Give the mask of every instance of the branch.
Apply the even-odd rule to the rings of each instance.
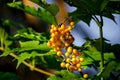
[[[33,69],[38,72],[42,73],[49,76],[53,75],[54,74],[43,70],[36,67]],[[21,62],[28,67],[31,68],[33,66],[31,65],[25,61]],[[15,58],[16,59],[17,59],[17,55],[13,54],[15,53],[10,53],[9,55]]]

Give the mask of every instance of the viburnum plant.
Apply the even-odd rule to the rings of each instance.
[[[50,76],[47,80],[88,80],[108,80],[112,79],[119,80],[120,78],[120,62],[118,58],[114,56],[115,52],[119,47],[112,46],[104,41],[107,40],[103,38],[103,27],[104,23],[103,20],[103,16],[111,19],[115,22],[114,17],[112,14],[120,14],[120,1],[118,0],[64,0],[66,3],[77,8],[74,12],[69,13],[69,17],[72,19],[66,23],[63,20],[63,23],[59,24],[57,22],[56,15],[59,10],[58,6],[55,4],[49,4],[44,0],[32,0],[32,1],[40,6],[40,7],[37,11],[35,8],[24,5],[21,1],[15,2],[14,0],[13,2],[8,4],[9,7],[16,8],[39,18],[51,25],[49,33],[45,32],[46,33],[39,33],[30,28],[26,28],[18,30],[16,34],[13,36],[7,34],[3,28],[0,28],[0,40],[1,42],[0,49],[2,52],[1,57],[10,55],[11,56],[18,60],[17,65],[17,69],[21,63],[22,63],[27,66],[31,69]],[[74,28],[77,22],[81,20],[85,22],[89,25],[91,18],[95,21],[99,28],[100,32],[100,37],[101,38],[92,40],[87,38],[86,37],[86,42],[81,46],[75,46],[77,45],[73,44],[74,40],[75,42],[74,35],[71,34],[71,32]],[[89,74],[83,72],[83,69],[86,69],[92,66],[99,72],[97,74],[93,76],[89,76]],[[3,23],[2,26],[8,25],[9,26],[13,25],[16,26],[22,26],[17,23],[13,22],[9,20],[2,20]],[[57,73],[54,74],[41,69],[36,67],[36,65],[38,65],[46,68],[53,69],[57,70]],[[16,41],[19,45],[16,47],[12,46]],[[80,74],[76,74],[75,72],[76,71]]]

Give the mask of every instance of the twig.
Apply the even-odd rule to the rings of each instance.
[[[33,69],[38,72],[42,73],[49,76],[53,75],[53,73],[48,72],[36,67]],[[31,67],[33,66],[31,65],[25,61],[21,62],[25,65],[30,68]],[[15,53],[10,53],[9,55],[17,59],[17,55],[13,54]]]

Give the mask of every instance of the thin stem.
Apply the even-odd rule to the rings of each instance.
[[[54,75],[52,73],[45,71],[36,67],[34,67],[34,70],[38,72],[42,73],[49,76]],[[31,65],[25,61],[21,62],[28,67],[31,68],[33,66]],[[13,54],[15,53],[10,53],[9,55],[17,59],[17,55]]]
[[[104,60],[103,47],[103,28],[102,30],[103,25],[103,21],[102,16],[100,16],[101,20],[101,25],[99,26],[100,34],[100,44],[101,56],[101,66],[103,69],[104,65]]]
[[[54,71],[54,73],[51,73],[41,69],[36,67],[33,68],[35,69],[32,69],[40,73],[50,76],[54,74],[55,73],[57,73],[57,71]],[[21,62],[28,67],[30,68],[34,66],[30,64],[25,61]],[[16,55],[13,53],[8,54],[16,59],[18,59],[17,55]],[[1,47],[0,46],[0,50],[5,51],[5,49]]]
[[[101,59],[101,67],[100,67],[102,72],[103,68],[104,68],[104,59],[103,46],[103,19],[101,14],[100,17],[100,21],[94,14],[94,17],[92,17],[95,22],[96,22],[99,27],[100,37],[100,47]],[[103,80],[103,77],[101,77],[101,80]]]

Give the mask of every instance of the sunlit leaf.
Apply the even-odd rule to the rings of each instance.
[[[31,58],[29,57],[33,56],[27,52],[25,52],[21,54],[17,57],[18,62],[17,65],[16,69],[17,68],[19,67],[19,66],[24,60],[29,59]]]
[[[50,12],[43,8],[36,10],[35,8],[23,5],[22,2],[16,2],[12,3],[7,4],[11,7],[19,9],[25,11],[25,12],[37,17],[43,20],[44,21],[45,21],[50,24],[57,24],[56,21],[55,16],[53,16]]]

